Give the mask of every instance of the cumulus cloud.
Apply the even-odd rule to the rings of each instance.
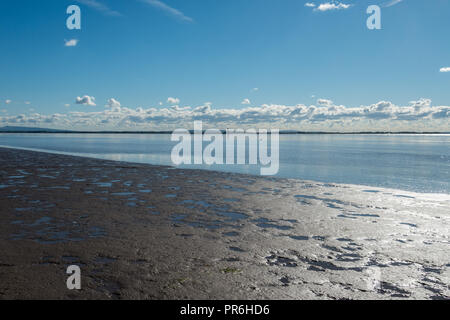
[[[330,2],[326,2],[321,4],[314,9],[316,11],[321,11],[321,12],[334,10],[338,10],[347,9],[351,7],[351,6],[352,5],[343,3],[336,1],[332,1]]]
[[[5,99],[5,103],[8,104],[12,103],[12,100],[7,99],[6,101]]]
[[[121,103],[115,99],[114,98],[110,98],[107,102],[107,107],[114,108],[119,108],[121,107]]]
[[[333,105],[333,101],[326,99],[318,99],[317,102],[318,105],[326,106],[330,106]]]
[[[194,120],[203,120],[205,128],[274,128],[305,131],[419,131],[449,132],[450,106],[433,106],[431,99],[419,99],[402,106],[396,105],[388,101],[380,101],[374,104],[356,107],[347,107],[343,105],[339,105],[327,99],[319,99],[315,105],[287,105],[265,104],[256,107],[248,106],[241,108],[226,108],[214,109],[209,102],[196,107],[184,107],[174,106],[165,108],[155,107],[131,109],[126,107],[105,109],[97,112],[69,112],[65,114],[42,115],[35,113],[28,115],[0,116],[0,125],[27,125],[88,130],[172,130],[178,128],[191,128]]]
[[[74,39],[70,39],[72,40],[64,40],[65,42],[65,46],[68,47],[73,47],[77,46],[77,45],[79,41],[80,40]]]
[[[171,97],[170,96],[167,100],[168,103],[171,104],[178,104],[180,103],[180,99]]]
[[[95,102],[95,98],[90,96],[84,95],[86,96],[81,97],[77,97],[75,102],[76,104],[92,106],[96,106]]]
[[[250,100],[246,98],[247,99],[244,99],[241,103],[241,104],[246,105],[250,105],[251,103],[251,101]]]
[[[305,3],[305,7],[308,7],[313,8],[317,5],[314,4],[316,3],[309,2]]]
[[[444,73],[449,72],[450,72],[450,67],[444,67],[440,69],[440,72]]]

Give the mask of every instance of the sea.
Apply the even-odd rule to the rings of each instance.
[[[423,193],[441,193],[450,194],[450,134],[281,134],[279,140],[279,169],[275,177],[309,180],[320,182],[350,184],[387,188]],[[179,142],[171,141],[171,134],[85,134],[0,133],[0,146],[112,160],[159,165],[174,166],[171,157],[172,148]],[[248,164],[238,165],[180,165],[185,168],[212,170],[259,175],[261,166]]]

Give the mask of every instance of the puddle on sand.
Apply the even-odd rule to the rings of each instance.
[[[94,263],[101,264],[109,264],[114,262],[118,260],[116,258],[108,257],[97,257],[96,259],[95,257]]]
[[[121,192],[119,193],[111,193],[112,196],[131,196],[136,194],[133,192]]]
[[[205,207],[207,208],[212,206],[212,205],[204,201],[198,200],[200,201],[192,200],[184,200],[178,203],[183,205],[185,204],[189,204],[196,205],[200,206]],[[193,206],[189,206],[189,208],[193,209],[195,207]]]
[[[247,191],[246,189],[233,187],[234,186],[225,185],[221,187],[224,189],[225,189],[237,192],[243,192]]]
[[[402,198],[410,199],[414,199],[416,198],[412,196],[402,195],[394,195],[395,197]]]
[[[230,219],[231,221],[235,221],[240,220],[247,219],[250,217],[247,215],[242,213],[232,212],[216,212],[217,215],[226,217]]]
[[[43,217],[38,219],[34,222],[35,223],[28,225],[31,226],[38,226],[42,224],[49,224],[52,220],[52,218],[48,217]]]
[[[108,182],[100,182],[96,183],[93,183],[97,186],[103,188],[108,188],[112,187],[112,183]]]
[[[377,214],[366,214],[350,213],[345,213],[348,215],[358,217],[369,217],[378,218],[381,217]]]
[[[88,232],[88,236],[91,238],[95,238],[102,237],[106,236],[106,232],[103,228],[99,227],[91,227]]]
[[[72,256],[62,256],[62,260],[67,263],[72,263],[70,264],[76,263],[80,261],[80,258]]]
[[[239,236],[239,233],[234,231],[230,231],[232,232],[227,232],[223,233],[224,236],[231,237]]]
[[[306,241],[310,239],[309,238],[308,236],[299,236],[289,235],[290,238],[296,240],[302,241]]]
[[[403,222],[399,224],[404,225],[415,228],[419,227],[415,224],[409,223],[405,223]]]
[[[294,228],[290,226],[285,226],[276,224],[275,222],[265,218],[260,218],[252,221],[255,222],[257,226],[261,228],[268,229],[272,228],[282,230],[289,230]]]

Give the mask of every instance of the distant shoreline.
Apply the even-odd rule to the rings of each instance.
[[[162,134],[160,135],[168,134],[172,134],[172,131],[53,131],[49,130],[33,131],[1,131],[0,129],[0,134],[6,133],[9,134],[19,133],[22,134]],[[372,132],[314,132],[292,131],[287,132],[280,131],[279,134],[282,135],[349,135],[390,135],[388,134],[397,135],[406,135],[413,134],[420,135],[431,134],[435,135],[450,134],[450,132],[410,132],[406,131],[396,132],[381,132],[376,131]],[[226,130],[219,130],[224,134],[226,133]],[[193,129],[188,132],[193,133]],[[205,133],[206,129],[202,132]]]

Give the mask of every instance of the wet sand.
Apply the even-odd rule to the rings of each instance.
[[[235,174],[135,164],[0,148],[0,299],[450,299],[450,195],[433,195],[370,187],[328,184],[296,180],[267,178]],[[76,264],[82,268],[82,290],[72,291],[66,288],[66,267]]]

